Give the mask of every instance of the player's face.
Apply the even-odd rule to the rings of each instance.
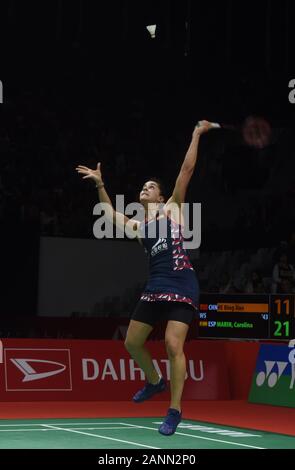
[[[146,202],[152,203],[159,202],[163,202],[163,198],[160,194],[160,189],[157,183],[152,181],[149,181],[144,184],[140,193],[140,201],[141,203]]]

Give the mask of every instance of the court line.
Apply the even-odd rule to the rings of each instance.
[[[129,428],[127,428],[122,426],[120,427],[89,427],[73,428],[76,430],[119,430],[117,429],[125,430]],[[39,429],[0,429],[0,432],[22,432],[41,431],[56,431],[56,429],[43,429],[37,428]]]
[[[55,426],[45,424],[41,426],[44,426],[53,429],[74,433],[85,435],[92,437],[95,437],[103,439],[115,441],[119,442],[133,445],[147,448],[156,449],[160,449],[159,447],[155,447],[142,444],[123,440],[104,436],[78,431],[71,429],[60,428]]]
[[[61,425],[66,426],[87,424],[91,425],[96,424],[111,425],[115,424],[114,420],[113,422],[102,422],[104,423],[98,422],[78,422],[70,423],[72,422],[62,423],[54,423],[57,425]],[[38,426],[42,426],[47,423],[32,423],[28,424],[24,423],[20,423],[16,424],[0,424],[0,427],[13,426],[31,426],[35,425]]]
[[[264,447],[252,446],[248,444],[243,444],[217,439],[200,436],[197,436],[189,434],[179,432],[175,432],[175,434],[189,437],[199,439],[212,441],[217,442],[224,443],[232,445],[245,447],[249,448],[260,449],[265,449]],[[156,431],[158,431],[158,429],[145,426],[134,425],[132,424],[128,424],[129,428],[131,426],[137,428],[148,429]],[[122,424],[126,424],[127,426],[127,423],[119,423]]]

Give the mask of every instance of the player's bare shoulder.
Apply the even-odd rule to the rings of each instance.
[[[179,204],[174,201],[172,197],[166,202],[167,203],[163,206],[163,210],[166,216],[170,217],[173,221],[177,223],[177,224],[184,225],[183,206],[183,204]]]

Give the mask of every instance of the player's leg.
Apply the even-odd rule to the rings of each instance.
[[[183,390],[186,373],[186,361],[183,349],[184,342],[189,328],[189,323],[187,324],[181,321],[175,320],[169,320],[166,328],[165,339],[166,348],[170,364],[170,378],[171,400],[170,407],[163,422],[159,427],[159,431],[162,435],[169,436],[174,434],[182,418],[181,407],[181,398]],[[173,315],[177,317],[177,311],[174,310]]]
[[[144,372],[149,383],[154,384],[158,383],[159,379],[159,376],[155,368],[149,351],[145,348],[144,344],[149,335],[153,329],[153,326],[136,320],[131,320],[128,329],[125,342],[125,346],[127,350],[139,366]]]
[[[183,349],[184,344],[189,327],[189,325],[180,321],[169,320],[167,326],[165,336],[165,340],[166,348],[170,364],[170,378],[171,400],[170,407],[179,411],[181,411],[181,400],[186,374],[186,360]]]

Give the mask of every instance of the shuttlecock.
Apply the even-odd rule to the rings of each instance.
[[[151,36],[151,38],[155,38],[156,34],[155,35],[156,30],[156,26],[158,25],[154,24],[156,25],[147,25],[146,27],[149,32]]]

